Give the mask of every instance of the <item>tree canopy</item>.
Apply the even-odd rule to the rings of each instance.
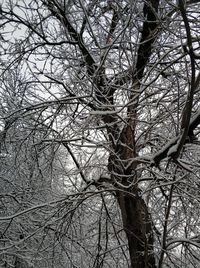
[[[200,194],[199,190],[200,168],[200,109],[199,105],[200,89],[200,0],[177,1],[159,0],[85,0],[3,0],[0,7],[0,158],[0,266],[20,268],[81,267],[101,268],[118,267],[144,268],[187,267],[199,267],[200,227]]]

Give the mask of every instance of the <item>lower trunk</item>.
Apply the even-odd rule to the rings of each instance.
[[[120,191],[117,196],[119,205],[121,210],[122,217],[124,230],[127,236],[128,240],[129,249],[131,264],[131,268],[156,268],[154,255],[153,250],[153,240],[152,223],[151,218],[148,212],[147,207],[144,201],[138,194],[136,190],[125,193]]]
[[[153,235],[151,218],[146,205],[144,201],[140,195],[137,180],[137,164],[131,161],[137,156],[135,142],[135,124],[136,112],[132,110],[130,119],[122,131],[116,128],[120,135],[114,139],[117,141],[116,146],[113,142],[113,152],[110,154],[108,162],[108,168],[114,185],[118,187],[117,198],[121,211],[124,230],[127,236],[129,248],[131,268],[156,268],[155,262],[155,258],[153,250]],[[112,134],[110,139],[112,142],[112,137],[116,136],[115,130],[112,129],[108,131]]]

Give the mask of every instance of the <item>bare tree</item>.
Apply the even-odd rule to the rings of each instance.
[[[33,211],[38,215],[41,234],[48,236],[48,251],[42,241],[36,258],[30,253],[32,265],[41,265],[38,255],[44,257],[43,253],[52,251],[52,264],[56,259],[56,268],[68,264],[72,267],[130,267],[134,268],[151,267],[198,267],[200,257],[198,252],[200,231],[199,212],[199,125],[200,121],[199,98],[199,62],[200,56],[199,19],[199,1],[170,1],[148,0],[144,1],[54,0],[27,1],[19,0],[4,1],[1,7],[1,110],[2,118],[1,145],[2,153],[16,151],[19,139],[23,142],[15,158],[15,167],[26,169],[25,174],[29,174],[30,170],[27,165],[39,164],[27,181],[34,182],[31,189],[46,189],[45,195],[48,200],[43,201],[44,194],[34,195],[38,201],[32,202],[25,207],[21,206],[19,212],[10,210],[7,215],[0,218],[2,222],[19,218],[24,223],[23,217]],[[20,243],[21,247],[33,237],[39,242],[35,227]],[[47,187],[42,187],[38,178],[46,170],[44,183]],[[50,267],[49,258],[43,266]],[[29,242],[34,249],[37,242]],[[19,173],[17,177],[22,181],[22,177]],[[28,157],[26,162],[21,156]],[[121,258],[115,261],[119,253]],[[62,252],[62,258],[57,257]]]

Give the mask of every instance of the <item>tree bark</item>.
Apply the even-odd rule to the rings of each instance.
[[[136,156],[135,147],[135,139],[134,135],[135,129],[132,118],[123,130],[118,140],[118,144],[115,148],[115,152],[110,155],[108,167],[113,181],[117,188],[116,193],[117,199],[121,212],[124,230],[127,236],[129,249],[131,268],[156,268],[153,246],[153,234],[152,221],[146,204],[140,194],[140,190],[137,183],[137,176],[135,164],[131,164],[130,160]]]
[[[121,211],[123,223],[124,230],[127,236],[129,248],[130,260],[132,268],[154,268],[156,267],[155,263],[155,259],[153,249],[153,239],[152,224],[150,215],[149,215],[147,207],[144,201],[138,194],[136,188],[135,191],[124,193],[118,193],[117,197]]]

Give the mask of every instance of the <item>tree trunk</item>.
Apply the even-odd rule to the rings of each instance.
[[[153,234],[151,217],[148,212],[148,209],[144,201],[140,195],[140,190],[138,186],[136,169],[137,165],[133,163],[133,159],[137,156],[135,138],[137,120],[137,114],[139,97],[140,87],[140,82],[144,75],[144,71],[150,58],[152,51],[152,46],[157,37],[159,31],[158,24],[159,26],[158,14],[159,0],[148,0],[144,2],[143,11],[144,19],[139,46],[137,53],[136,66],[135,66],[132,78],[132,84],[134,88],[129,98],[129,104],[127,107],[127,121],[122,130],[117,123],[118,119],[114,116],[105,115],[103,118],[104,122],[108,125],[107,130],[110,142],[112,147],[108,163],[108,169],[110,172],[113,184],[117,186],[117,198],[121,211],[124,230],[127,236],[129,248],[131,267],[134,268],[154,268],[156,267],[153,249]],[[124,79],[123,79],[116,82],[116,84],[124,84]],[[103,102],[100,98],[99,100],[105,104],[108,99],[104,98]],[[105,88],[103,84],[99,88],[102,93],[101,88]],[[113,98],[110,104],[113,105]],[[110,93],[112,96],[112,91]]]
[[[156,268],[155,261],[153,250],[153,238],[152,225],[151,218],[148,212],[147,207],[144,201],[136,192],[129,192],[125,193],[119,192],[117,196],[122,216],[124,230],[127,236],[129,248],[130,258],[132,268],[151,268],[149,267]]]
[[[131,268],[156,268],[155,259],[153,248],[153,234],[152,221],[146,205],[140,194],[140,190],[137,181],[136,165],[131,160],[136,156],[135,147],[135,139],[134,135],[135,127],[130,127],[135,125],[132,119],[132,124],[129,122],[123,130],[118,138],[118,143],[115,149],[115,153],[111,153],[109,160],[108,168],[111,174],[112,180],[115,185],[118,189],[116,192],[122,218],[124,230],[127,236],[129,248]]]

